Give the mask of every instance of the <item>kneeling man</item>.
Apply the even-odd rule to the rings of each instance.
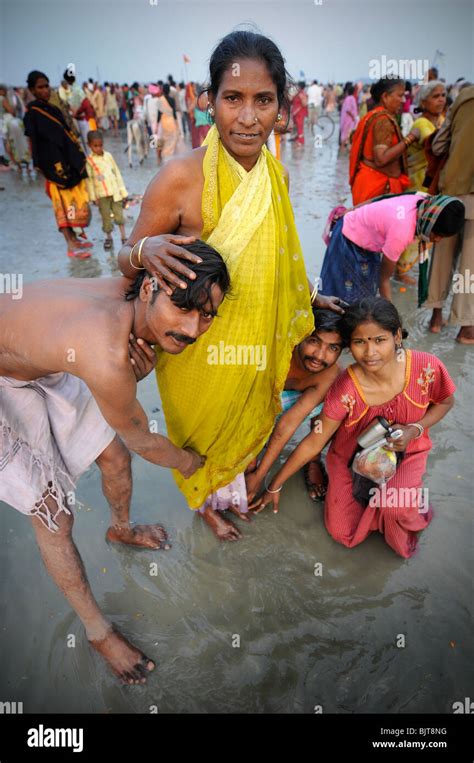
[[[283,412],[278,418],[274,429],[266,447],[263,457],[258,465],[252,464],[247,471],[246,480],[249,505],[263,486],[266,476],[284,448],[294,435],[297,429],[306,421],[311,426],[321,411],[326,393],[341,371],[337,363],[344,345],[340,330],[342,315],[330,310],[313,308],[315,327],[313,333],[294,348],[290,368],[281,397]],[[304,475],[309,495],[314,501],[323,499],[326,491],[325,472],[322,464],[318,458],[306,465]]]

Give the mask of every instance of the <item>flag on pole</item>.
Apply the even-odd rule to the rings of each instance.
[[[183,54],[183,59],[185,64],[190,63],[190,58],[185,54]]]

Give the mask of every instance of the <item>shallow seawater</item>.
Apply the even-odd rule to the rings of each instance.
[[[137,551],[105,544],[108,511],[95,466],[84,475],[78,484],[74,535],[99,605],[124,633],[159,664],[145,687],[121,687],[86,642],[81,624],[45,572],[29,521],[4,503],[0,508],[0,594],[3,606],[0,627],[0,701],[23,701],[24,712],[149,712],[155,705],[159,712],[271,712],[312,713],[317,705],[325,712],[452,712],[452,703],[471,695],[473,672],[472,625],[472,478],[471,435],[473,423],[472,351],[455,344],[456,327],[449,327],[436,337],[425,332],[429,312],[417,309],[415,287],[399,292],[395,284],[395,299],[410,333],[407,345],[432,352],[444,361],[458,386],[456,407],[433,431],[434,446],[426,479],[436,518],[422,535],[417,554],[409,561],[398,558],[376,533],[352,551],[335,543],[324,529],[322,504],[313,504],[306,495],[302,475],[295,475],[283,492],[280,514],[262,513],[249,526],[239,523],[245,537],[235,544],[219,544],[199,517],[188,510],[169,472],[134,457],[133,519],[142,522],[160,521],[169,531],[172,548],[166,552]],[[26,280],[67,276],[100,277],[116,272],[114,258],[104,251],[97,209],[90,231],[96,247],[90,262],[68,262],[41,182],[26,184],[14,173],[0,174],[4,226],[1,272],[13,258]],[[347,179],[347,157],[338,156],[336,137],[319,149],[309,142],[303,151],[287,145],[283,157],[291,173],[291,194],[309,275],[318,275],[325,249],[320,236],[329,210],[338,203],[351,203]],[[142,193],[155,171],[153,155],[139,168],[129,169],[125,162],[123,139],[106,141],[121,166],[129,193]],[[149,417],[157,419],[163,432],[164,421],[153,376],[141,383],[139,397]],[[138,215],[138,206],[129,209],[128,231]],[[399,647],[400,635],[405,635],[405,648]],[[156,561],[159,574],[150,574]],[[75,648],[67,645],[75,634]]]

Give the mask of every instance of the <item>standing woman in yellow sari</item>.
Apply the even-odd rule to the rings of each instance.
[[[410,180],[409,190],[428,192],[428,188],[423,185],[427,167],[427,160],[424,149],[427,138],[441,126],[444,120],[443,116],[446,105],[446,84],[437,80],[432,80],[420,87],[416,97],[417,103],[415,112],[421,115],[413,122],[412,129],[417,128],[420,134],[418,139],[411,144],[408,149],[408,172]]]
[[[312,331],[313,323],[306,271],[288,192],[288,177],[283,167],[264,146],[287,103],[287,74],[282,56],[276,45],[265,36],[241,30],[225,36],[211,55],[208,116],[214,123],[202,147],[170,160],[152,181],[145,194],[140,215],[129,240],[120,252],[119,261],[123,274],[133,278],[139,266],[158,276],[158,284],[171,293],[170,287],[186,287],[176,273],[192,273],[177,257],[193,259],[193,255],[175,245],[192,240],[159,234],[172,233],[204,239],[221,253],[230,271],[233,298],[224,302],[203,343],[187,348],[184,359],[158,353],[157,378],[169,435],[174,443],[195,448],[207,457],[205,465],[186,481],[176,472],[175,477],[191,509],[199,509],[219,539],[236,540],[242,535],[235,525],[223,517],[219,509],[229,508],[243,518],[248,507],[243,472],[264,446],[281,407],[280,401],[294,346]]]

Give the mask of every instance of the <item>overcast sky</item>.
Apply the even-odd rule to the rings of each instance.
[[[197,0],[5,0],[0,0],[0,81],[22,86],[28,72],[35,68],[45,71],[54,85],[58,83],[62,72],[69,63],[74,63],[80,80],[92,77],[101,81],[146,82],[164,78],[171,72],[178,80],[186,77],[182,54],[187,54],[191,60],[187,68],[188,78],[201,82],[206,78],[209,56],[219,39],[237,26],[247,22],[255,25],[261,33],[271,36],[281,49],[293,76],[338,81],[370,78],[373,61],[415,59],[423,67],[425,60],[432,63],[437,49],[445,55],[437,60],[441,76],[451,83],[461,75],[473,79],[473,1],[469,0],[293,0],[286,2],[263,0],[251,3],[228,0],[205,2]]]

